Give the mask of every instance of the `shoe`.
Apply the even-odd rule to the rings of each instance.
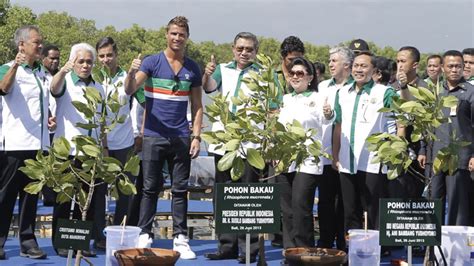
[[[139,237],[138,244],[138,248],[151,248],[151,245],[153,241],[148,234],[144,233],[145,234],[140,234]]]
[[[68,249],[57,249],[57,252],[58,256],[63,257],[67,257],[68,255]],[[75,252],[73,252],[73,257],[75,256]]]
[[[5,260],[6,259],[6,255],[4,249],[2,248],[0,248],[0,260]]]
[[[97,250],[105,251],[106,249],[106,239],[102,239],[98,241],[94,241],[93,247]]]
[[[174,238],[173,243],[173,250],[179,252],[180,254],[180,258],[189,260],[190,259],[196,259],[196,255],[191,249],[189,245],[189,241],[188,237],[182,234],[179,234]]]
[[[42,250],[38,247],[34,247],[22,252],[21,250],[20,255],[21,257],[25,257],[33,259],[45,259],[47,256],[47,254]]]
[[[237,260],[239,263],[240,264],[245,264],[246,262],[246,255],[244,254],[238,256]],[[250,263],[255,263],[256,261],[256,255],[250,255]]]
[[[207,259],[212,260],[222,260],[233,259],[237,259],[238,256],[233,254],[228,254],[218,251],[214,253],[205,253],[204,255]]]
[[[90,249],[89,251],[83,250],[82,249],[82,253],[81,251],[82,256],[87,257],[96,257],[97,255],[97,254],[94,250]]]

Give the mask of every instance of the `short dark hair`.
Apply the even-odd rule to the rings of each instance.
[[[314,91],[318,91],[318,89],[317,74],[313,65],[310,61],[302,57],[297,57],[292,60],[289,70],[290,68],[290,70],[296,65],[300,65],[304,66],[304,67],[308,73],[308,74],[313,75],[313,79],[311,83],[308,87],[308,90]]]
[[[171,25],[177,25],[177,26],[185,28],[189,38],[190,33],[189,30],[189,26],[188,24],[189,22],[187,18],[183,16],[177,16],[175,17],[169,21],[166,27],[166,31],[168,32]]]
[[[392,74],[390,67],[391,67],[389,59],[386,58],[381,56],[376,56],[375,59],[375,67],[379,72],[380,70],[381,77],[380,82],[384,84],[388,83],[390,80],[391,72]]]
[[[467,55],[474,56],[474,48],[465,48],[462,52],[463,55]]]
[[[430,55],[428,56],[426,61],[428,62],[429,60],[434,59],[439,59],[441,64],[443,63],[443,59],[440,55],[436,54],[432,54],[434,55]]]
[[[416,62],[420,62],[420,56],[421,58],[419,50],[415,47],[411,46],[404,46],[399,49],[399,52],[404,51],[409,51],[413,60]]]
[[[112,46],[114,52],[117,53],[117,46],[113,38],[108,36],[101,39],[96,43],[96,47],[95,47],[97,51],[100,49],[110,45]]]
[[[444,61],[447,56],[461,57],[459,58],[461,58],[463,63],[464,63],[463,56],[463,55],[460,51],[456,50],[449,50],[447,51],[443,54],[443,59]]]
[[[362,55],[366,55],[370,57],[370,59],[371,63],[374,68],[376,67],[376,58],[372,52],[368,51],[363,51],[359,52],[359,53],[355,55],[354,60],[355,62],[355,58],[356,58]]]
[[[316,61],[316,63],[315,61],[313,65],[315,69],[315,70],[319,70],[319,72],[322,76],[325,72],[325,68],[326,68],[324,64],[318,61]],[[317,74],[317,71],[316,72]]]
[[[303,42],[297,37],[295,36],[289,36],[284,39],[280,46],[280,53],[283,58],[285,58],[289,53],[294,52],[301,52],[303,55],[305,52],[305,50]]]
[[[240,32],[235,36],[233,44],[236,45],[234,44],[238,41],[237,40],[242,38],[243,39],[251,40],[253,41],[255,50],[258,51],[259,46],[259,42],[257,37],[253,33],[247,32]]]
[[[59,53],[59,49],[56,45],[50,44],[51,45],[44,46],[41,51],[41,53],[43,57],[47,57],[50,50],[58,51]]]

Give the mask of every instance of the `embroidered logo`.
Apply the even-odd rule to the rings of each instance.
[[[185,74],[185,79],[188,80],[189,80],[190,77],[189,74]]]

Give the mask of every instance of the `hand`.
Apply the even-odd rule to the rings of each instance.
[[[328,97],[326,97],[323,105],[323,113],[326,119],[328,120],[332,118],[333,116],[333,111],[329,103],[328,102]]]
[[[474,157],[469,160],[468,168],[470,172],[474,172]]]
[[[22,49],[16,56],[14,61],[17,66],[21,65],[25,63],[27,63],[26,56],[23,52]]]
[[[48,118],[48,125],[47,125],[49,130],[52,131],[54,131],[55,130],[57,125],[56,122],[56,117],[54,116],[52,116]]]
[[[425,169],[426,165],[426,156],[424,155],[418,155],[417,159],[421,168]]]
[[[141,58],[141,54],[140,54],[136,57],[138,58],[133,59],[131,66],[129,70],[129,75],[134,75],[140,68],[142,61],[140,58]]]
[[[334,159],[332,162],[332,168],[337,171],[339,172],[340,164],[338,159]]]
[[[66,63],[60,70],[60,71],[64,73],[68,73],[73,69],[77,56],[76,56],[67,62]]]
[[[397,78],[397,79],[399,83],[400,87],[405,87],[408,83],[407,77],[406,73],[400,70],[398,70],[397,75],[396,74]]]
[[[134,149],[135,153],[138,153],[142,151],[143,136],[139,135],[141,136],[137,136],[134,141]]]
[[[200,150],[200,142],[199,140],[195,138],[191,142],[189,154],[190,154],[192,159],[196,158],[199,154]]]
[[[209,63],[208,62],[205,68],[205,75],[209,75],[208,76],[212,75],[215,70],[217,66],[214,55],[211,55],[211,59]]]

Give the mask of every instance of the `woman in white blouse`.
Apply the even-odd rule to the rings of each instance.
[[[323,169],[321,162],[317,164],[313,162],[314,158],[310,157],[305,159],[304,163],[298,167],[291,165],[288,172],[277,176],[277,182],[281,184],[281,208],[283,216],[283,244],[284,248],[300,247],[311,247],[315,246],[313,219],[313,209],[315,190],[319,185],[320,191],[324,189],[324,183],[321,177]],[[312,128],[317,131],[313,139],[321,141],[322,123],[332,123],[333,112],[327,103],[327,99],[321,99],[321,97],[317,92],[317,79],[313,65],[307,60],[301,57],[297,57],[293,61],[289,72],[290,76],[289,83],[294,91],[283,96],[283,106],[280,111],[279,121],[285,125],[291,123],[295,120],[299,121],[306,130]]]

